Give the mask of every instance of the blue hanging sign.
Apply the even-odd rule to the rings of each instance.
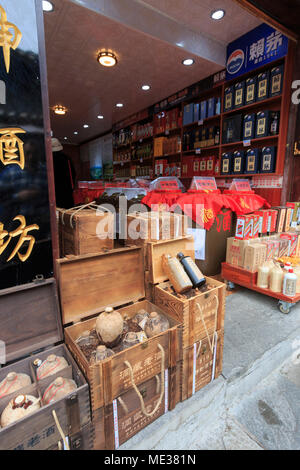
[[[229,44],[227,48],[226,77],[227,80],[237,77],[261,66],[285,56],[288,50],[288,38],[272,27],[266,24],[262,24]]]

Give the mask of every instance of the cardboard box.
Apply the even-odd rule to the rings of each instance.
[[[226,239],[228,240],[227,241],[226,262],[233,265],[241,267],[245,266],[244,265],[245,250],[247,246],[248,246],[250,241],[248,240],[240,240],[233,238],[235,237],[230,237]]]
[[[255,272],[259,269],[257,268],[262,265],[266,258],[266,253],[267,249],[265,244],[261,243],[252,243],[247,246],[245,250],[244,269],[245,269],[251,272]]]
[[[289,202],[285,205],[288,207],[293,209],[293,212],[291,218],[291,224],[290,224],[292,229],[297,229],[300,224],[300,202]]]
[[[253,239],[258,237],[259,236],[260,222],[260,216],[258,215],[253,215]]]
[[[286,214],[285,222],[284,227],[284,232],[288,232],[290,229],[291,221],[293,213],[293,209],[289,207],[287,207]]]
[[[276,230],[276,225],[278,212],[275,210],[271,209],[267,211],[269,212],[268,222],[268,232],[271,233],[275,232]]]
[[[280,207],[273,207],[270,209],[278,211],[277,212],[277,216],[275,232],[279,233],[283,232],[285,219],[286,215],[286,207],[282,206],[278,206]]]
[[[254,211],[254,215],[257,215],[259,218],[259,234],[262,234],[260,235],[267,233],[268,225],[268,212],[269,211],[265,210]]]
[[[163,154],[164,147],[164,143],[167,139],[164,137],[154,138],[154,157],[158,156],[162,156]]]
[[[251,104],[255,102],[256,101],[257,85],[257,77],[251,77],[253,78],[248,78],[245,82],[245,105]]]
[[[288,256],[297,256],[298,238],[298,234],[292,233],[284,233],[280,235],[280,238],[284,240],[288,240],[289,244],[288,252]]]
[[[235,238],[240,239],[252,239],[253,237],[253,226],[254,220],[252,215],[244,215],[242,216],[238,216],[237,218],[236,227]]]
[[[279,258],[283,257],[288,256],[290,244],[289,240],[285,239],[280,239],[279,242],[279,251],[278,256]]]
[[[265,239],[261,239],[261,243],[263,243],[266,247],[266,260],[271,260],[275,257],[278,257],[279,253],[279,249],[280,243],[279,245],[279,240]]]

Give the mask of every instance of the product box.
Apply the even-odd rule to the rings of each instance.
[[[253,237],[253,226],[254,220],[252,215],[244,215],[242,216],[237,216],[235,238],[245,240],[254,238]]]
[[[266,255],[267,249],[265,244],[261,243],[252,243],[247,246],[245,250],[244,266],[243,267],[247,270],[251,272],[256,272],[261,265],[263,264],[266,259]]]
[[[224,144],[229,143],[236,142],[241,140],[242,130],[242,114],[238,114],[224,119],[223,124],[222,143]]]
[[[188,151],[193,149],[194,147],[194,132],[192,131],[187,131],[189,132],[184,132],[183,137],[183,151]]]
[[[283,65],[281,65],[271,69],[270,78],[270,86],[269,95],[270,97],[279,95],[282,93],[283,79],[284,68]]]
[[[254,215],[257,215],[259,218],[259,234],[266,234],[268,230],[268,219],[269,215],[268,210],[259,210],[254,212]]]
[[[183,125],[187,125],[193,123],[194,121],[194,104],[192,103],[185,105],[183,111]]]
[[[259,138],[268,136],[269,126],[269,111],[267,110],[265,111],[261,111],[257,113],[256,118],[256,127],[255,138]]]
[[[253,78],[248,78],[245,82],[245,105],[251,104],[255,102],[256,101],[257,81],[257,77],[251,77]]]
[[[209,99],[208,98],[207,111],[207,117],[211,117],[215,116],[216,112],[215,114],[216,103],[216,99],[217,98],[213,97]]]
[[[161,156],[163,155],[164,145],[164,141],[165,143],[166,139],[165,137],[159,137],[154,139],[154,157]]]
[[[288,232],[290,229],[292,216],[293,214],[293,209],[289,207],[287,207],[286,214],[285,222],[284,227],[284,232]]]
[[[182,177],[192,177],[193,175],[193,159],[192,155],[188,156],[183,156],[182,159]]]
[[[260,225],[260,217],[261,216],[253,214],[253,239],[258,237],[260,232],[259,233]]]
[[[216,99],[215,114],[217,115],[221,114],[221,99],[222,98],[218,97]]]
[[[261,239],[261,243],[265,245],[266,247],[266,261],[271,260],[275,257],[278,257],[279,251],[279,245],[278,241],[269,239]]]
[[[193,139],[193,147],[194,149],[199,148],[201,148],[202,144],[201,142],[202,140],[202,128],[197,128],[196,130],[195,128]]]
[[[288,252],[288,256],[296,256],[297,254],[298,238],[298,234],[292,233],[282,233],[279,237],[283,240],[288,240],[289,244]]]
[[[216,127],[212,126],[207,129],[208,136],[207,137],[207,146],[214,146],[215,144],[215,137]]]
[[[255,148],[256,149],[248,149],[246,153],[246,160],[244,173],[249,174],[254,174],[258,172],[259,168],[259,149]]]
[[[265,71],[267,72],[260,73],[257,78],[257,101],[259,101],[267,99],[269,95],[269,78],[270,74],[269,71]]]
[[[272,233],[276,231],[276,225],[278,212],[276,210],[270,209],[268,211],[269,214],[268,219],[268,233]]]
[[[271,173],[275,172],[276,164],[276,155],[277,147],[271,146],[273,147],[263,147],[261,153],[260,168],[260,172],[263,173]]]
[[[254,113],[250,114],[248,114],[244,116],[243,131],[243,135],[242,139],[245,140],[250,140],[254,138],[255,134],[255,126],[256,114]]]
[[[232,237],[227,238],[227,239],[226,262],[229,264],[241,267],[245,266],[244,265],[245,250],[246,248],[249,244],[249,240],[240,240],[233,237]]]
[[[285,219],[286,215],[286,207],[282,206],[283,207],[272,207],[272,210],[276,210],[277,212],[277,216],[275,232],[279,233],[283,232]]]
[[[290,256],[289,255],[290,241],[286,239],[280,239],[279,242],[279,252],[278,254],[279,258],[284,257]]]
[[[232,153],[223,153],[221,159],[221,174],[224,175],[229,175],[232,173],[233,169],[233,157]]]
[[[202,174],[202,175],[206,173],[207,167],[207,161],[206,157],[202,157],[198,160],[200,161],[199,165],[200,163],[200,174]]]
[[[274,136],[278,135],[279,133],[280,115],[280,111],[270,111],[269,118],[269,130],[268,134]]]
[[[200,113],[200,105],[201,104],[197,103],[195,105],[194,103],[193,117],[193,121],[195,122],[199,121],[200,117],[199,119]]]
[[[194,157],[193,160],[193,175],[199,175],[200,167],[200,158]]]
[[[238,108],[242,106],[244,106],[245,94],[245,81],[243,81],[235,84],[234,89],[234,108]]]
[[[207,175],[209,176],[213,176],[214,174],[215,157],[213,156],[208,156],[206,160],[207,171]]]
[[[161,133],[165,131],[165,113],[159,113],[154,115],[154,135]]]
[[[176,129],[181,126],[181,123],[178,121],[181,121],[179,110],[178,108],[175,108],[170,111],[169,110],[170,118],[170,123],[171,129]]]
[[[205,100],[200,103],[200,111],[199,120],[205,120],[207,117],[207,101]]]
[[[242,174],[244,173],[245,161],[244,152],[242,151],[235,151],[233,155],[233,174]]]
[[[224,112],[228,111],[233,109],[234,103],[234,87],[232,86],[225,88],[224,95]]]
[[[300,202],[289,202],[285,205],[288,207],[293,209],[293,213],[291,219],[291,228],[293,229],[297,229],[300,224]]]

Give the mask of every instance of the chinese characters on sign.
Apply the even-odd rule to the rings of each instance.
[[[13,237],[20,237],[15,247],[10,255],[7,260],[7,262],[13,259],[17,255],[22,262],[26,261],[30,256],[35,242],[35,238],[31,235],[28,235],[28,233],[34,230],[39,230],[39,226],[35,224],[26,227],[26,220],[24,216],[18,215],[12,220],[21,222],[20,223],[18,228],[10,232],[4,230],[4,226],[0,221],[0,255],[5,251]],[[28,242],[25,254],[19,252],[25,242]]]
[[[17,164],[23,171],[25,164],[25,159],[24,155],[23,142],[20,138],[15,135],[18,133],[25,133],[24,129],[16,128],[10,128],[5,129],[0,129],[0,160],[3,165]]]
[[[276,56],[278,48],[282,45],[283,35],[279,31],[275,31],[270,34],[266,39],[262,38],[256,42],[252,43],[249,50],[249,61],[254,61],[255,65],[261,62],[267,58],[272,58],[270,57]]]
[[[7,16],[4,8],[0,6],[0,45],[3,49],[3,54],[7,73],[9,73],[10,67],[10,49],[15,50],[18,46],[22,38],[22,34],[18,28],[13,24],[7,21]]]

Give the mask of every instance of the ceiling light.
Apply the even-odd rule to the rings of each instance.
[[[122,103],[118,103],[117,102],[116,107],[121,108],[123,107],[123,104]]]
[[[195,60],[194,62],[194,59],[186,59],[182,61],[182,64],[186,66],[190,66],[194,64]]]
[[[97,119],[104,119],[104,117],[105,116],[101,115],[96,116],[99,118]]]
[[[115,55],[113,53],[105,51],[106,52],[100,52],[98,55],[97,59],[100,64],[106,67],[112,67],[116,65],[117,63],[117,59]]]
[[[67,137],[64,137],[64,140],[67,140]]]
[[[67,107],[66,109],[65,107],[60,105],[56,105],[53,109],[55,114],[60,115],[65,115],[67,111]]]
[[[212,12],[211,13],[211,18],[215,20],[219,20],[223,18],[225,14],[225,11],[221,9],[220,10],[216,10]]]
[[[74,135],[78,135],[78,132],[76,131],[75,130]]]
[[[43,0],[42,3],[43,11],[48,12],[50,12],[54,10],[54,6],[53,5],[50,1],[46,0]]]
[[[86,124],[83,125],[84,128],[88,128],[90,126]]]
[[[150,90],[151,86],[150,88],[150,85],[143,85],[142,88],[142,90],[146,91]]]

